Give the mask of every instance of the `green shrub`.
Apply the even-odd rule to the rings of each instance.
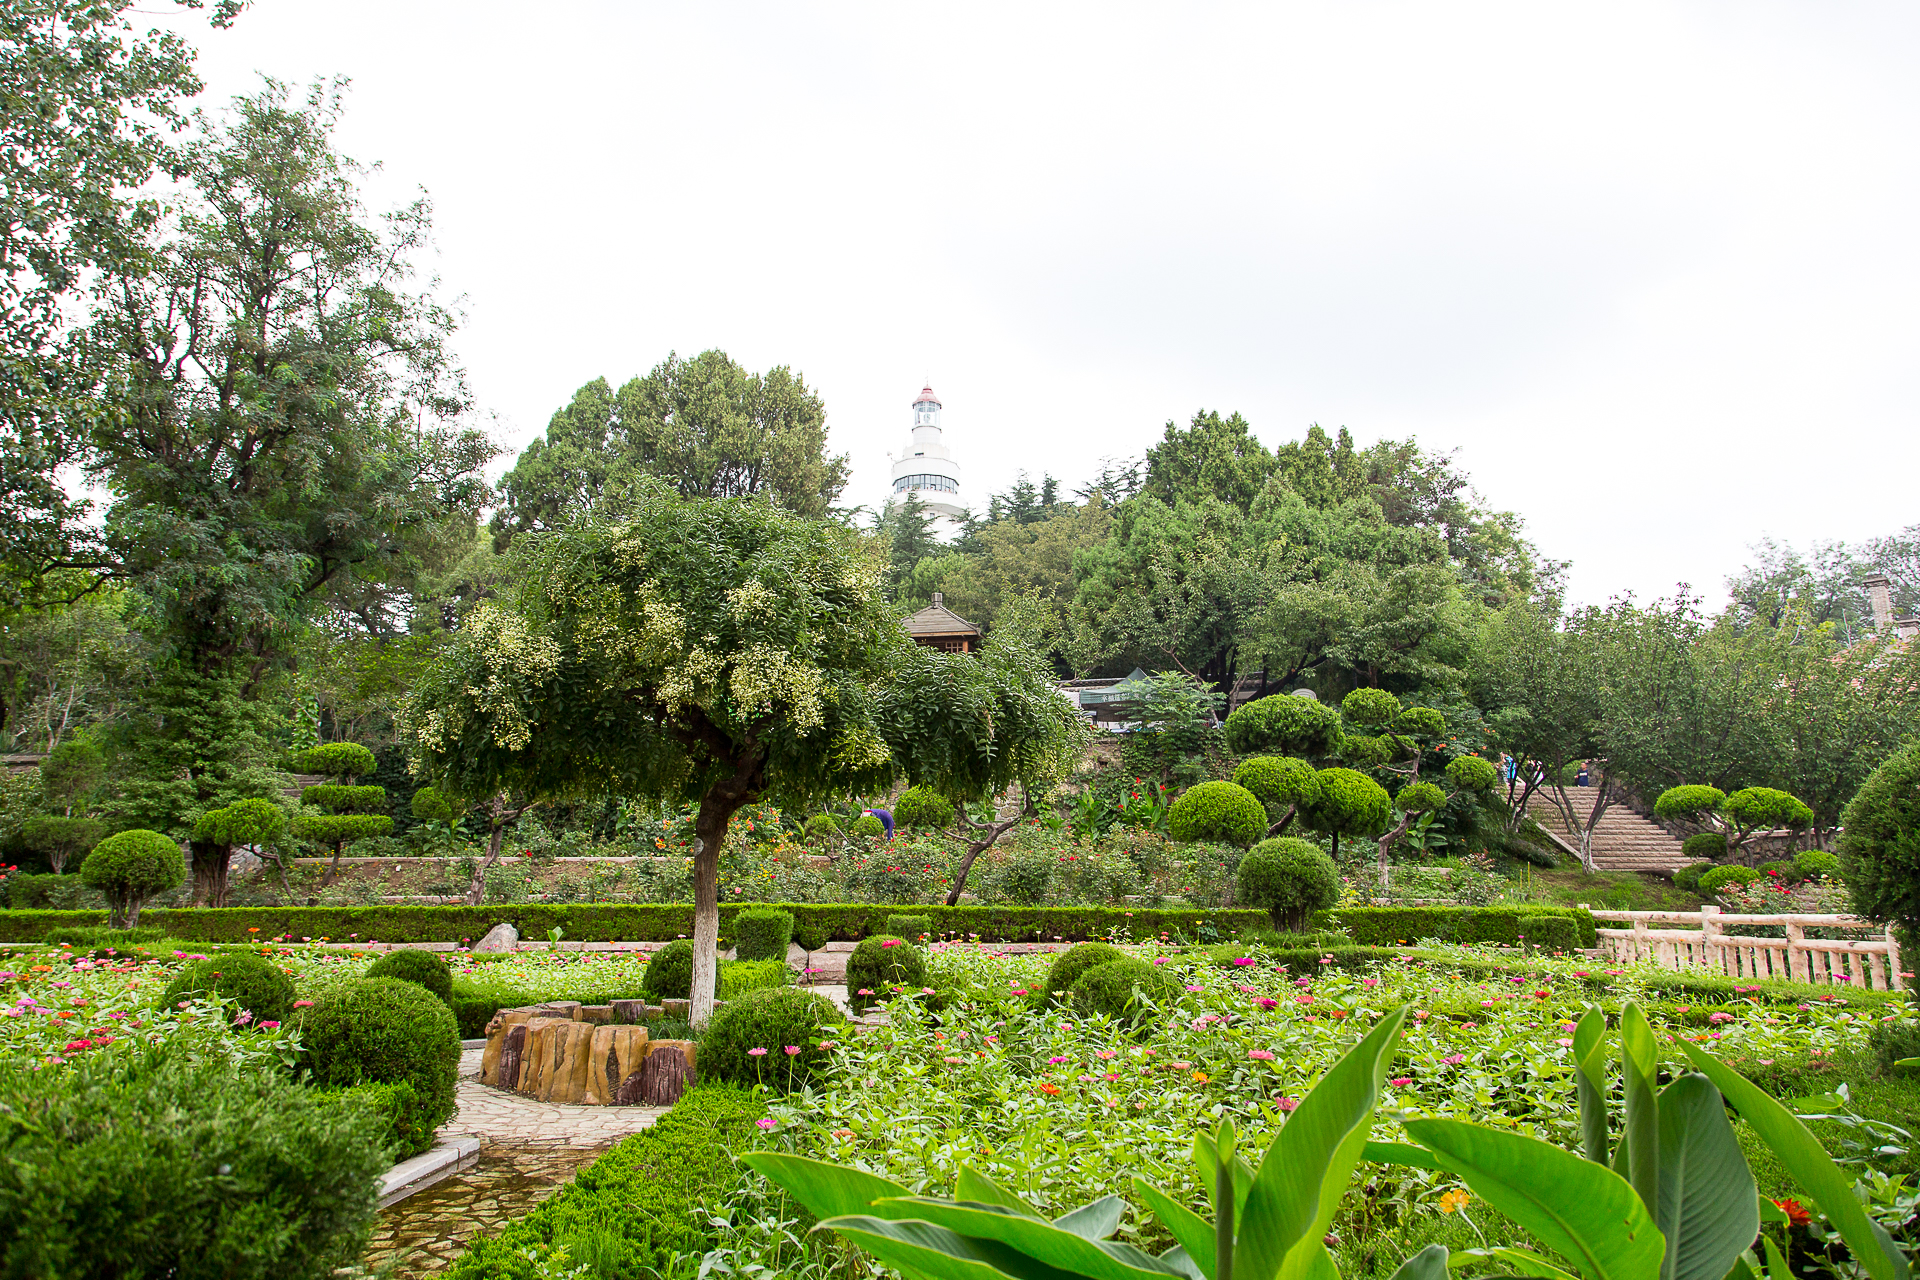
[[[1407,707],[1391,722],[1394,733],[1437,740],[1446,736],[1447,728],[1444,714],[1436,709],[1427,707]]]
[[[1764,879],[1763,875],[1753,868],[1742,865],[1728,865],[1716,867],[1703,873],[1698,882],[1698,892],[1704,895],[1715,895],[1723,888],[1732,884],[1748,885]]]
[[[592,1242],[598,1276],[631,1278],[665,1273],[676,1254],[701,1253],[709,1248],[708,1225],[713,1209],[737,1176],[737,1155],[763,1141],[755,1122],[766,1114],[764,1103],[747,1090],[719,1084],[693,1087],[653,1126],[628,1138],[579,1173],[575,1180],[492,1236],[477,1236],[446,1274],[449,1280],[546,1280],[555,1273],[539,1259],[561,1246],[577,1259],[584,1242]]]
[[[88,886],[78,872],[61,875],[50,873],[45,874],[17,873],[5,879],[8,907],[15,910],[60,910],[99,904],[99,893]]]
[[[796,925],[793,941],[809,954],[821,950],[830,939],[828,930],[820,925],[809,923]]]
[[[1064,1000],[1068,991],[1081,974],[1096,966],[1125,958],[1127,954],[1111,944],[1085,941],[1059,954],[1050,966],[1045,987],[1047,1000],[1058,1002]]]
[[[1152,1009],[1140,1000],[1140,995],[1162,1010],[1178,1001],[1181,991],[1180,984],[1163,970],[1136,958],[1123,957],[1091,967],[1077,977],[1069,989],[1069,999],[1075,1011],[1084,1016],[1104,1015],[1117,1021],[1138,1022],[1151,1015]]]
[[[1870,1033],[1869,1044],[1875,1058],[1883,1070],[1890,1070],[1896,1062],[1904,1059],[1920,1057],[1920,1023],[1908,1020],[1875,1023]]]
[[[1230,782],[1212,781],[1201,783],[1189,789],[1173,803],[1168,812],[1168,830],[1174,839],[1185,842],[1214,841],[1246,847],[1261,837],[1267,826],[1265,810],[1260,801],[1246,788]]]
[[[80,868],[81,878],[108,898],[115,928],[136,928],[144,901],[179,887],[186,878],[186,864],[179,845],[166,836],[152,830],[133,829],[110,836],[93,848]]]
[[[382,786],[367,785],[319,784],[304,788],[301,798],[303,803],[321,806],[337,813],[367,812],[383,808],[387,801],[385,790]]]
[[[895,803],[892,811],[896,821],[901,826],[939,829],[950,826],[955,818],[955,807],[950,801],[926,787],[913,787],[902,793]]]
[[[1355,771],[1379,767],[1392,761],[1396,754],[1396,743],[1384,736],[1348,735],[1342,739],[1339,751],[1340,758]]]
[[[1764,787],[1748,787],[1726,796],[1723,807],[1728,818],[1743,827],[1751,829],[1800,828],[1811,824],[1814,816],[1810,808],[1789,793],[1777,789]]]
[[[296,757],[295,766],[297,772],[347,778],[371,774],[377,769],[376,759],[369,749],[357,743],[347,742],[334,742],[308,748]]]
[[[810,842],[817,842],[830,837],[838,837],[841,833],[841,824],[833,815],[822,813],[809,818],[804,827],[805,838]]]
[[[431,786],[419,788],[414,794],[410,803],[411,814],[417,820],[424,822],[430,821],[450,823],[454,820],[454,808],[444,793]]]
[[[1727,855],[1727,837],[1722,831],[1697,832],[1682,842],[1682,855],[1697,862],[1713,864],[1724,862]]]
[[[414,1087],[425,1115],[435,1129],[453,1114],[461,1041],[456,1020],[447,1003],[417,983],[378,977],[360,979],[321,998],[301,1023],[305,1069],[322,1085],[352,1085],[368,1082],[407,1081]]]
[[[1339,900],[1339,875],[1331,859],[1314,844],[1295,838],[1275,838],[1256,844],[1242,860],[1237,872],[1238,897],[1245,904],[1267,910],[1277,931],[1295,931],[1305,926],[1315,913],[1332,906]]]
[[[1320,771],[1321,787],[1319,797],[1301,807],[1308,828],[1335,836],[1364,837],[1383,834],[1390,826],[1392,805],[1388,792],[1370,777],[1351,768],[1331,768]]]
[[[8,1115],[33,1119],[11,1126],[0,1171],[0,1251],[5,1276],[57,1280],[172,1276],[187,1280],[319,1280],[358,1262],[378,1212],[378,1177],[388,1166],[378,1118],[362,1108],[344,1108],[270,1070],[235,1071],[223,1060],[170,1059],[140,1051],[86,1056],[57,1071],[8,1071],[0,1079],[0,1104]]]
[[[861,941],[849,957],[846,972],[846,983],[852,1003],[857,1007],[864,1008],[890,995],[896,986],[917,992],[928,984],[924,952],[902,938],[876,936]]]
[[[1680,869],[1673,874],[1673,881],[1676,887],[1689,892],[1699,892],[1700,877],[1706,872],[1714,869],[1719,864],[1709,861],[1700,861]]]
[[[1698,821],[1719,810],[1726,798],[1725,794],[1716,788],[1702,785],[1685,785],[1667,789],[1655,800],[1654,813],[1663,819]]]
[[[106,836],[106,824],[94,819],[52,815],[36,815],[21,822],[19,838],[27,849],[44,857],[55,874],[63,874]]]
[[[1790,860],[1774,860],[1758,864],[1756,869],[1764,876],[1774,878],[1785,884],[1791,885],[1799,883],[1802,878],[1795,863]]]
[[[1488,943],[1516,945],[1523,930],[1519,922],[1523,916],[1561,916],[1573,920],[1581,949],[1597,946],[1596,925],[1590,912],[1580,908],[1430,906],[1426,907],[1364,907],[1339,909],[1328,914],[1357,945],[1372,946],[1411,944],[1427,938],[1462,944]]]
[[[772,907],[762,906],[747,909],[735,916],[731,926],[736,958],[745,961],[777,959],[784,963],[794,929],[794,918],[791,912]]]
[[[1290,757],[1257,756],[1243,761],[1236,769],[1232,782],[1246,789],[1265,805],[1298,805],[1317,796],[1319,792],[1318,773],[1308,761]]]
[[[418,984],[451,1006],[453,995],[453,979],[448,965],[432,953],[409,948],[393,950],[373,962],[364,975],[370,978],[393,978]]]
[[[694,953],[692,941],[681,937],[652,953],[643,975],[642,986],[646,994],[655,1001],[666,999],[690,999]]]
[[[1278,693],[1249,702],[1232,712],[1222,725],[1228,748],[1240,756],[1261,754],[1323,758],[1333,754],[1341,734],[1339,713],[1314,699]]]
[[[296,991],[292,978],[260,956],[245,952],[231,952],[186,964],[174,978],[161,997],[162,1007],[173,1008],[187,999],[216,996],[236,1001],[240,1009],[251,1012],[253,1022],[285,1022],[292,1014]]]
[[[905,938],[911,941],[916,941],[932,932],[931,916],[911,914],[894,914],[886,917],[881,933],[885,935]]]
[[[1843,874],[1856,911],[1877,922],[1896,924],[1907,934],[1903,944],[1911,946],[1920,934],[1920,742],[1915,742],[1877,767],[1843,811],[1840,843]]]
[[[885,826],[876,814],[863,814],[854,820],[848,828],[848,835],[857,838],[884,838],[886,834]]]
[[[1445,770],[1445,776],[1458,790],[1477,793],[1488,791],[1498,782],[1498,772],[1493,764],[1477,756],[1459,756],[1449,762]]]
[[[1518,921],[1519,934],[1529,946],[1543,950],[1567,952],[1579,949],[1580,937],[1576,922],[1570,917],[1559,915],[1536,915],[1522,915]]]
[[[784,1092],[822,1078],[830,1055],[818,1046],[822,1039],[832,1039],[847,1022],[843,1014],[826,998],[791,986],[751,992],[717,1011],[700,1041],[699,1068],[701,1079],[715,1079],[750,1086],[761,1082]],[[787,1053],[789,1046],[800,1050],[796,1055]],[[767,1052],[756,1055],[749,1051],[757,1048]]]
[[[1810,850],[1799,853],[1794,860],[1794,866],[1804,881],[1819,878],[1837,879],[1841,874],[1842,866],[1841,859],[1834,854],[1819,850]]]
[[[425,1152],[434,1145],[437,1127],[432,1116],[432,1108],[410,1081],[369,1082],[323,1093],[336,1099],[341,1106],[359,1108],[376,1117],[382,1129],[381,1144],[388,1149],[389,1159],[397,1162]]]
[[[1418,781],[1403,787],[1393,798],[1396,805],[1405,812],[1416,813],[1442,809],[1446,806],[1447,798],[1445,791],[1437,785],[1430,782]]]
[[[1390,725],[1401,712],[1401,700],[1389,691],[1377,688],[1358,688],[1348,693],[1342,700],[1341,711],[1346,719],[1356,725],[1369,728],[1380,728]]]

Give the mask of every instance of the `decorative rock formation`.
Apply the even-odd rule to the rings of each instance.
[[[585,1095],[580,1101],[600,1105],[615,1105],[620,1086],[629,1075],[641,1070],[649,1049],[648,1032],[643,1026],[595,1026],[592,1034]]]
[[[510,953],[515,950],[519,937],[516,926],[503,922],[492,927],[473,948],[474,953]]]
[[[586,1006],[574,1001],[559,1001],[537,1006],[498,1010],[486,1026],[487,1044],[481,1055],[481,1082],[546,1102],[597,1105],[628,1105],[646,1098],[653,1105],[670,1105],[694,1078],[695,1045],[690,1041],[651,1041],[646,1027],[634,1016],[659,1012],[635,1000],[603,1006]],[[664,1050],[657,1065],[647,1067],[657,1045]]]
[[[628,1094],[630,1085],[639,1102],[645,1105],[670,1106],[676,1103],[686,1088],[694,1082],[696,1047],[693,1041],[664,1040],[650,1043],[637,1081],[630,1079],[622,1082],[620,1094]]]

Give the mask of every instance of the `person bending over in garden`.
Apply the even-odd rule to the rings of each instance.
[[[890,810],[882,808],[870,808],[862,810],[863,816],[873,816],[878,818],[885,829],[887,839],[891,840],[894,835],[895,824],[893,815]]]

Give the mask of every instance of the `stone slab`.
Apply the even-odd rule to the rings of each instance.
[[[473,1166],[479,1161],[481,1140],[472,1135],[447,1135],[426,1152],[397,1164],[381,1177],[379,1206],[383,1209],[456,1173]]]

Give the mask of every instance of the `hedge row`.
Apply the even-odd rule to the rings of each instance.
[[[704,1227],[729,1184],[737,1177],[736,1155],[761,1144],[755,1123],[766,1109],[751,1092],[727,1086],[703,1085],[691,1089],[650,1128],[625,1140],[580,1172],[575,1180],[494,1236],[478,1238],[447,1273],[449,1280],[529,1280],[558,1273],[541,1263],[557,1248],[570,1245],[577,1259],[589,1249],[599,1275],[657,1274],[675,1253],[698,1252],[709,1247]]]
[[[507,986],[499,986],[457,979],[451,1002],[463,1039],[478,1039],[495,1013],[502,1009],[541,1004],[556,998]],[[726,1002],[757,988],[787,985],[793,974],[782,961],[722,961],[719,966],[717,998]],[[566,998],[597,1006],[625,999],[651,999],[642,990],[638,980],[626,986],[569,988]]]
[[[1573,922],[1575,946],[1587,949],[1597,946],[1596,926],[1591,913],[1584,908],[1529,906],[1458,907],[1454,906],[1348,908],[1327,913],[1328,920],[1339,925],[1356,945],[1392,946],[1413,944],[1427,938],[1462,944],[1487,943],[1517,945],[1528,932],[1527,918],[1565,918]],[[1555,950],[1554,942],[1567,940],[1536,937],[1532,940]]]
[[[280,937],[392,943],[478,941],[495,923],[513,923],[523,938],[541,939],[557,926],[567,941],[665,941],[692,934],[693,908],[688,904],[510,904],[487,906],[391,906],[144,910],[140,922],[164,929],[171,937],[206,942],[242,942]],[[856,941],[881,931],[888,916],[906,910],[930,918],[933,932],[975,935],[987,941],[1082,940],[1124,933],[1143,940],[1167,931],[1192,935],[1204,924],[1226,935],[1269,921],[1264,911],[1081,907],[911,906],[880,904],[777,904],[795,916],[796,939]],[[105,925],[106,913],[94,911],[0,911],[0,942],[36,942],[52,929]],[[739,911],[757,904],[729,903],[720,905],[722,937]]]

